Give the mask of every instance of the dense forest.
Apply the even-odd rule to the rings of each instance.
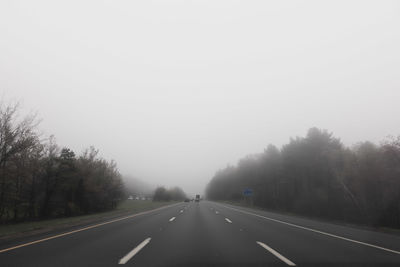
[[[339,220],[377,226],[400,228],[400,138],[390,138],[378,145],[368,142],[359,143],[350,148],[344,146],[340,140],[325,130],[313,128],[308,131],[306,137],[297,137],[279,149],[271,144],[261,154],[248,156],[240,160],[237,166],[230,166],[217,172],[206,188],[206,194],[209,199],[216,200],[243,201],[271,210],[281,211],[333,220]],[[242,191],[248,188],[254,193],[250,196],[244,196]]]
[[[77,215],[106,210],[114,208],[123,195],[123,185],[121,177],[114,161],[106,161],[98,156],[98,151],[92,147],[88,149],[78,156],[69,148],[61,148],[55,143],[55,137],[43,138],[37,129],[37,118],[33,115],[29,115],[22,118],[18,115],[18,105],[2,105],[0,107],[0,222],[18,221],[53,217]]]

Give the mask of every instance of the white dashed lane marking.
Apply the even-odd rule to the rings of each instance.
[[[297,265],[279,253],[275,250],[268,246],[266,244],[259,241],[256,242],[256,243],[268,251],[281,260],[287,264],[287,265],[291,266],[295,266]]]
[[[125,264],[134,256],[150,242],[151,238],[148,238],[143,241],[131,251],[126,255],[122,258],[120,259],[119,264]]]

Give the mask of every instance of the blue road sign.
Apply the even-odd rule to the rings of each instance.
[[[253,193],[252,189],[248,188],[247,188],[243,191],[243,195],[246,196],[251,196]]]

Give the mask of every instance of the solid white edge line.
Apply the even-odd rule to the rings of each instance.
[[[143,248],[150,242],[151,238],[149,237],[143,241],[131,251],[126,255],[122,258],[120,259],[119,264],[125,264],[134,256]]]
[[[174,220],[175,220],[176,217],[173,217],[168,220],[171,222]]]
[[[228,223],[232,223],[232,221],[230,219],[226,218],[225,219]]]
[[[262,247],[267,250],[275,256],[287,264],[287,265],[292,266],[296,266],[296,264],[291,261],[273,249],[265,244],[265,243],[258,241],[255,242]]]
[[[221,206],[234,210],[238,211],[242,213],[251,215],[269,220],[287,225],[305,230],[306,230],[324,235],[332,237],[351,242],[359,244],[378,249],[393,253],[398,254],[400,255],[400,251],[398,251],[386,248],[356,240],[336,235],[321,231],[306,227],[294,224],[279,220],[260,215],[253,213],[234,208],[220,204]]]

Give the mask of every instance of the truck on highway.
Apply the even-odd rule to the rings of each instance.
[[[195,198],[195,202],[199,202],[200,200],[200,196],[198,193]]]

